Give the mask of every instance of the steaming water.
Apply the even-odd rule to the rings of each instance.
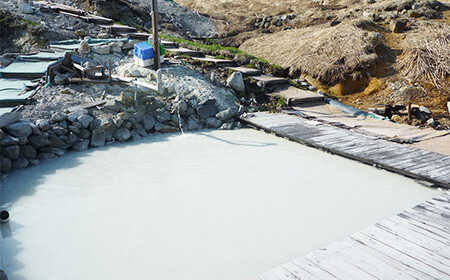
[[[100,280],[146,279],[167,280],[244,280],[326,245],[438,194],[435,190],[427,189],[406,178],[351,161],[253,130],[239,130],[153,136],[135,144],[117,145],[80,153],[71,153],[55,161],[13,174],[2,185],[0,205],[9,209],[11,214],[10,223],[2,226],[3,237],[0,242],[1,266],[12,280]]]

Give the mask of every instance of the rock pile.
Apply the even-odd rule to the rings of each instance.
[[[270,26],[274,26],[279,27],[288,23],[291,19],[295,18],[296,15],[284,15],[280,16],[266,16],[259,18],[257,18],[254,24],[254,27],[258,29],[266,29],[270,27]]]

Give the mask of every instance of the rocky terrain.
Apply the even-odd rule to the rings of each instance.
[[[285,75],[306,80],[330,96],[350,105],[358,107],[364,110],[382,108],[386,105],[406,104],[403,100],[398,98],[408,86],[416,86],[428,93],[413,102],[424,106],[433,112],[434,117],[446,126],[450,124],[448,103],[450,95],[450,2],[430,0],[380,0],[360,1],[356,0],[298,1],[281,0],[277,1],[219,1],[177,0],[182,4],[201,13],[210,15],[218,30],[221,44],[236,47],[250,54],[264,58],[282,68]]]

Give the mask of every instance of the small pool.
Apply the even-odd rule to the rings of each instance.
[[[111,146],[79,153],[70,153],[58,160],[12,174],[3,182],[0,192],[0,206],[10,211],[10,223],[2,225],[2,237],[0,241],[0,266],[8,275],[10,280],[100,280],[146,279],[177,280],[245,280],[330,243],[437,195],[438,191],[422,187],[412,180],[254,130],[244,129],[236,131],[208,131],[184,135],[176,134],[152,136],[138,142]]]

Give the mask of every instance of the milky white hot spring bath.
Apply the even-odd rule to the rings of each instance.
[[[0,207],[10,210],[10,222],[2,227],[2,237],[0,241],[0,266],[12,280],[101,280],[145,279],[162,280],[245,280],[353,233],[376,222],[420,203],[438,194],[436,190],[425,188],[406,178],[257,131],[244,129],[237,131],[210,131],[184,135],[176,134],[152,136],[138,142],[123,144],[77,153],[70,153],[57,160],[11,174],[1,185]]]

